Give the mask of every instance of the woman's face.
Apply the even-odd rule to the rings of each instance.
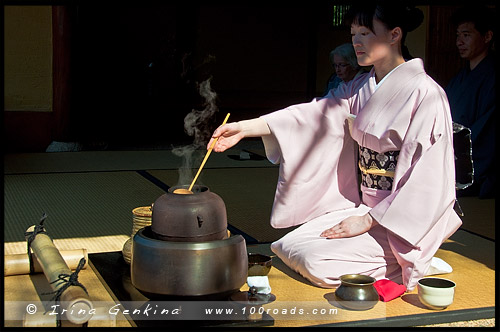
[[[353,46],[360,66],[364,66],[375,65],[388,59],[391,51],[390,47],[391,37],[391,33],[380,20],[373,18],[373,31],[366,27],[354,24],[351,25],[351,33]]]
[[[341,56],[336,54],[334,54],[334,59],[333,59],[335,71],[337,76],[344,81],[347,82],[353,79],[356,74],[356,72],[354,68]]]

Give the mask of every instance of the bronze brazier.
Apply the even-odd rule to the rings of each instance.
[[[137,289],[150,294],[181,296],[199,296],[230,293],[239,290],[247,280],[248,260],[245,240],[241,235],[227,236],[227,219],[225,205],[221,198],[204,186],[195,186],[192,195],[173,194],[173,191],[180,187],[173,187],[155,201],[152,211],[152,225],[138,231],[133,240],[131,266],[131,282]]]

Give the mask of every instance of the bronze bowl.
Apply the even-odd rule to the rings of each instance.
[[[379,299],[378,293],[373,285],[376,280],[372,277],[359,274],[348,274],[340,276],[341,285],[336,289],[335,294],[337,301],[345,308],[353,310],[368,310],[375,306]]]
[[[272,266],[272,258],[266,255],[255,253],[248,253],[248,276],[267,276]]]

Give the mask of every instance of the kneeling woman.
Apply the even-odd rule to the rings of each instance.
[[[404,60],[402,49],[406,33],[416,28],[422,21],[422,14],[418,9],[399,6],[396,1],[393,5],[352,6],[348,18],[351,22],[352,41],[360,66],[374,65],[371,71],[332,91],[325,97],[277,111],[255,119],[226,124],[215,131],[212,138],[220,137],[213,151],[220,152],[233,146],[244,137],[262,137],[269,160],[281,165],[270,224],[277,229],[303,224],[272,244],[271,248],[286,264],[318,286],[325,287],[338,287],[341,274],[362,273],[378,279],[387,278],[405,285],[409,291],[415,287],[417,280],[428,273],[433,256],[441,244],[459,228],[461,221],[454,211],[455,187],[454,158],[452,140],[452,124],[448,102],[444,91],[425,73],[421,59]],[[358,187],[358,170],[361,170],[361,183]]]

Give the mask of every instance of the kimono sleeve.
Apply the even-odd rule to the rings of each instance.
[[[373,208],[370,213],[381,225],[413,246],[418,247],[422,239],[428,235],[438,222],[447,224],[455,198],[455,173],[452,134],[452,124],[447,99],[443,92],[435,88],[429,90],[421,100],[417,100],[413,116],[401,149],[394,179],[395,189],[392,193]],[[452,218],[458,219],[449,224],[456,230],[460,224],[458,216],[452,211]]]
[[[360,201],[357,180],[354,142],[349,134],[347,117],[349,113],[349,108],[345,99],[330,97],[296,105],[262,116],[270,128],[271,135],[263,137],[267,157],[271,162],[280,164],[279,177],[274,200],[271,218],[271,225],[276,228],[290,227],[304,223],[322,214],[337,210],[350,208],[359,205]]]

